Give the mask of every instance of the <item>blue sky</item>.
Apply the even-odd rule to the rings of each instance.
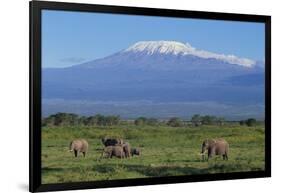
[[[81,63],[106,56],[126,48],[139,41],[152,40],[170,40],[190,43],[193,47],[218,53],[229,54],[233,54],[240,57],[244,57],[256,60],[264,60],[264,23],[222,21],[195,19],[187,19],[160,17],[123,15],[115,14],[88,13],[82,12],[58,11],[44,10],[42,14],[42,67],[65,67]]]

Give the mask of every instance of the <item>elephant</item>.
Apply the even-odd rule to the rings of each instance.
[[[101,158],[112,158],[114,156],[118,158],[125,158],[125,153],[122,145],[116,145],[114,146],[109,146],[105,147],[102,153]]]
[[[131,156],[138,155],[142,154],[141,153],[140,149],[138,148],[132,148],[131,151]]]
[[[127,158],[131,157],[131,147],[129,143],[128,142],[124,142],[126,143],[122,144],[123,150],[125,154],[126,159]]]
[[[72,141],[71,142],[69,146],[69,151],[72,152],[74,151],[75,158],[76,157],[79,155],[79,152],[82,152],[84,157],[85,157],[88,150],[89,144],[88,146],[88,142],[84,139],[76,139]]]
[[[105,147],[109,146],[122,145],[124,143],[123,139],[111,138],[104,137],[103,139],[102,137],[102,142]]]
[[[217,139],[207,139],[203,141],[202,145],[202,149],[201,153],[202,155],[202,159],[205,160],[205,155],[204,155],[207,149],[208,156],[207,160],[209,160],[212,156],[217,155],[221,155],[223,156],[223,160],[228,160],[228,157],[229,145],[227,141],[221,138]]]

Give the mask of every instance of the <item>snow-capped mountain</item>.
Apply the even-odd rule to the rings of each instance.
[[[264,98],[264,71],[263,64],[250,59],[224,54],[219,54],[197,49],[188,44],[171,41],[142,41],[109,56],[84,63],[65,68],[42,69],[42,95],[44,99],[58,99],[71,100],[94,101],[147,101],[164,103],[169,102],[201,102],[210,101],[218,103],[253,104],[259,103],[263,104]]]
[[[245,58],[240,58],[234,55],[230,55],[218,54],[207,51],[201,50],[199,50],[193,47],[188,43],[184,44],[180,42],[172,41],[140,41],[142,42],[138,42],[125,50],[123,51],[126,52],[136,52],[134,53],[143,52],[150,55],[157,54],[163,54],[184,55],[191,55],[206,59],[215,59],[230,63],[231,64],[235,64],[240,65],[246,67],[252,67],[255,65],[255,61]]]
[[[97,68],[95,69],[107,68],[119,70],[123,69],[126,70],[130,69],[145,70],[156,70],[177,71],[204,70],[211,69],[222,70],[226,73],[235,71],[253,71],[256,66],[256,61],[246,58],[242,58],[232,55],[218,54],[211,52],[197,49],[188,44],[184,44],[180,42],[170,41],[142,41],[116,53],[103,58],[87,62],[79,65],[73,66],[75,68]]]

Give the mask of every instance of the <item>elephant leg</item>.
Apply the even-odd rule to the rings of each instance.
[[[74,154],[76,158],[78,155],[78,151],[76,150],[74,150]]]
[[[215,156],[215,149],[213,148],[209,148],[208,151],[208,160],[213,157],[214,154]]]
[[[211,152],[208,152],[207,162],[208,161],[210,161],[208,160],[212,157]]]
[[[225,159],[228,160],[228,156],[229,155],[225,154]]]

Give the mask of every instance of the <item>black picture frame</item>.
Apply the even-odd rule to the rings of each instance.
[[[207,181],[252,178],[271,177],[271,17],[263,15],[252,15],[244,14],[222,13],[163,9],[135,7],[113,6],[88,4],[70,3],[39,1],[31,1],[30,4],[30,102],[30,166],[29,192],[48,191],[54,191],[84,189],[118,187],[131,186],[189,182]],[[121,14],[136,15],[158,16],[167,17],[190,18],[204,19],[223,20],[251,22],[260,22],[265,24],[265,99],[265,171],[225,173],[221,174],[210,174],[186,176],[157,177],[151,178],[114,180],[106,181],[82,182],[55,184],[42,184],[41,181],[41,12],[43,9],[52,10],[64,10],[84,12],[115,13]]]

